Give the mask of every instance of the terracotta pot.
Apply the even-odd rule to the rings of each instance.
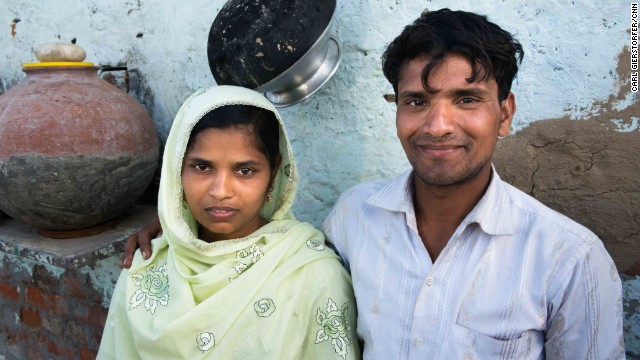
[[[146,111],[130,96],[98,77],[98,67],[85,66],[39,66],[23,68],[27,76],[23,81],[0,96],[0,209],[14,218],[36,226],[43,231],[64,231],[93,228],[98,232],[107,228],[103,225],[123,213],[144,191],[152,180],[158,159],[158,140],[153,123]],[[80,231],[84,236],[92,232]]]

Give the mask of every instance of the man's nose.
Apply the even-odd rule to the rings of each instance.
[[[454,110],[452,105],[444,101],[437,101],[432,103],[429,109],[425,114],[426,118],[424,122],[423,128],[425,132],[435,137],[441,137],[453,133],[455,127]]]

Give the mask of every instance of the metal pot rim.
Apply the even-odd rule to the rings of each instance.
[[[277,107],[287,107],[298,103],[308,98],[316,92],[331,78],[338,68],[342,58],[342,45],[338,38],[330,35],[335,17],[335,8],[332,18],[322,34],[309,50],[289,68],[268,82],[253,89],[262,93]]]

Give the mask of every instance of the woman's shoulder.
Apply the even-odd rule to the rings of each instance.
[[[134,254],[134,258],[133,258],[129,272],[133,272],[152,266],[159,261],[166,260],[168,245],[167,241],[162,236],[151,241],[152,250],[150,258],[145,260],[141,253],[141,249],[137,249]]]

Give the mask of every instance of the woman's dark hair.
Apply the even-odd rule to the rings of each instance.
[[[279,124],[275,115],[272,111],[254,106],[246,105],[227,105],[215,109],[204,115],[192,129],[187,145],[187,149],[191,146],[193,141],[198,133],[203,130],[209,128],[225,129],[232,128],[248,129],[254,134],[257,141],[257,148],[264,153],[268,160],[272,171],[276,166],[276,160],[279,154]]]
[[[491,22],[484,16],[462,11],[452,11],[448,9],[442,9],[437,11],[425,12],[411,24],[405,27],[401,34],[390,43],[382,57],[384,75],[392,85],[397,97],[399,73],[403,66],[412,60],[425,56],[429,58],[429,62],[422,71],[422,81],[425,91],[434,92],[428,83],[429,73],[442,62],[446,56],[453,54],[459,55],[467,59],[472,66],[472,76],[466,80],[471,83],[477,80],[485,81],[494,78],[498,86],[498,97],[500,101],[506,99],[525,52],[519,42],[508,32]]]

